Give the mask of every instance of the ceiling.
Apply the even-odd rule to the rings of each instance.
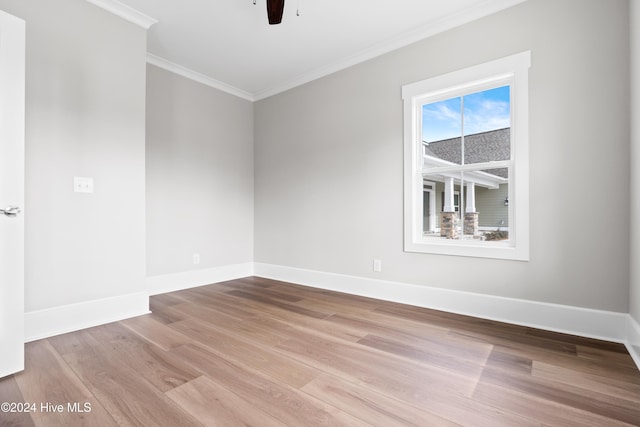
[[[283,21],[278,25],[268,25],[265,0],[232,0],[88,0],[100,6],[104,2],[115,4],[121,3],[158,21],[148,29],[148,44],[149,62],[195,76],[211,85],[251,100],[258,100],[453,27],[524,1],[516,0],[286,0]]]

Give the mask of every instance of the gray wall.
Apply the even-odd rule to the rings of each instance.
[[[530,1],[259,102],[255,106],[255,261],[259,262],[475,292],[623,312],[629,309],[629,111],[629,25],[627,1],[579,0],[540,0]],[[521,262],[403,253],[403,213],[401,85],[525,50],[532,50],[530,82],[531,261]],[[383,260],[383,272],[375,274],[371,271],[373,257]]]
[[[638,221],[640,217],[640,0],[632,0],[630,19],[631,19],[631,54],[632,66],[631,70],[632,98],[632,108],[631,127],[632,131],[631,148],[632,153],[631,160],[631,185],[632,189],[631,198],[632,208],[631,221],[631,279],[630,302],[630,313],[640,324],[640,225]]]
[[[254,240],[256,261],[463,290],[632,313],[640,321],[640,263],[629,260],[638,260],[640,229],[632,224],[632,239],[627,231],[632,207],[635,219],[640,209],[640,177],[633,173],[633,207],[629,202],[629,174],[628,13],[626,1],[533,0],[252,105],[149,66],[147,238],[145,242],[145,31],[81,0],[0,0],[0,8],[27,20],[26,311],[145,290],[145,243],[149,245],[148,275],[192,270],[191,253],[201,253],[201,268],[251,261]],[[531,259],[528,263],[403,253],[402,248],[402,107],[399,88],[404,84],[527,49],[532,50],[531,87]],[[93,176],[96,192],[91,195],[72,193],[72,176]],[[640,164],[638,107],[634,115],[633,164]],[[383,259],[383,273],[374,275],[370,270],[373,257]],[[636,28],[638,21],[638,1],[634,0]],[[640,97],[636,80],[634,105]],[[251,141],[255,136],[255,169]],[[639,41],[634,49],[637,68]]]
[[[147,272],[149,276],[248,262],[253,261],[253,107],[252,103],[150,65],[147,72],[147,142],[146,146],[147,220]],[[192,258],[194,253],[200,254],[200,264],[194,266]]]
[[[145,261],[144,220],[145,66],[146,32],[82,0],[0,0],[0,8],[27,21],[26,105],[25,310],[30,311],[112,296],[144,291]],[[95,194],[73,193],[73,176],[89,176],[95,179]]]

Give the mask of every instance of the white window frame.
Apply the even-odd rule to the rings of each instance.
[[[530,50],[517,54],[403,86],[402,95],[404,106],[404,247],[406,252],[412,252],[529,261],[529,186],[528,71],[531,63]],[[424,166],[422,135],[422,106],[428,103],[476,92],[506,84],[510,84],[511,118],[511,160],[465,165],[452,168],[459,170],[491,169],[501,167],[509,167],[509,240],[505,242],[490,242],[468,239],[436,239],[424,236],[422,230]],[[435,172],[448,167],[428,169]]]

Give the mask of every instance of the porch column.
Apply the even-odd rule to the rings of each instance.
[[[475,182],[468,182],[466,188],[466,208],[465,208],[463,232],[466,235],[478,236],[478,212],[476,212],[475,199]]]
[[[444,184],[444,201],[443,212],[455,212],[454,201],[454,178],[446,177]]]
[[[475,183],[473,182],[468,182],[466,186],[467,187],[466,196],[466,205],[465,212],[467,213],[471,213],[476,212],[475,199]]]
[[[441,215],[441,237],[445,237],[449,239],[458,239],[458,233],[457,229],[458,219],[454,204],[454,182],[453,178],[446,177],[444,184],[444,202],[443,211]]]

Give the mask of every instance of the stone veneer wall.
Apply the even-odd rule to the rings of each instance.
[[[449,239],[457,239],[458,237],[457,227],[458,223],[458,216],[456,212],[441,212],[441,237],[445,237]]]
[[[479,222],[479,212],[467,212],[464,216],[464,235],[471,235],[476,236],[478,232]]]

